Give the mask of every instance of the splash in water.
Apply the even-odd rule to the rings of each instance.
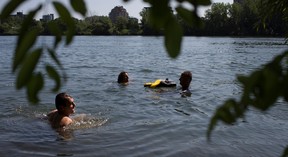
[[[73,119],[73,123],[65,128],[67,129],[76,130],[76,129],[80,129],[91,128],[101,126],[107,122],[109,120],[107,119],[101,118],[97,118],[90,115],[84,114],[77,114],[71,117]]]

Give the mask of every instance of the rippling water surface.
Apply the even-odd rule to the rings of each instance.
[[[45,118],[45,114],[54,108],[54,98],[56,94],[50,92],[54,85],[53,81],[47,81],[45,89],[40,93],[41,101],[38,105],[30,105],[26,99],[25,90],[16,91],[14,82],[15,76],[11,74],[12,54],[16,40],[16,37],[0,37],[0,68],[0,96],[1,100],[0,117],[0,156],[6,157],[15,156],[79,156],[83,157],[98,156],[146,156],[168,157],[181,156],[194,156],[198,157],[215,156],[223,156],[236,157],[251,156],[256,157],[279,156],[288,143],[287,131],[288,127],[287,119],[288,105],[279,100],[273,109],[263,113],[252,108],[247,112],[246,120],[241,120],[233,126],[227,126],[219,124],[213,133],[210,143],[206,138],[207,125],[216,108],[226,99],[240,97],[241,89],[235,78],[235,74],[247,74],[286,49],[283,39],[277,38],[210,38],[184,37],[181,54],[176,60],[168,57],[163,46],[163,38],[159,37],[76,37],[72,46],[59,48],[57,52],[68,76],[68,80],[61,90],[70,93],[75,99],[77,105],[75,117],[79,116],[82,120],[67,130],[59,133],[51,128]],[[191,70],[193,74],[193,80],[191,86],[192,96],[184,98],[179,95],[179,75],[186,70]],[[143,83],[166,78],[177,82],[177,88],[167,89],[148,89],[143,87]],[[123,70],[129,72],[130,82],[128,86],[119,86],[116,82],[119,73]],[[51,44],[52,37],[41,37],[39,44]],[[40,67],[51,61],[45,57],[41,62]]]

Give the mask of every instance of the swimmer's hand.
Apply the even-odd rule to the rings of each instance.
[[[190,97],[192,93],[191,92],[190,90],[183,90],[185,91],[181,91],[180,93],[182,97]]]

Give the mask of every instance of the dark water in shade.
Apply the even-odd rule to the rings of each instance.
[[[62,47],[57,51],[68,77],[68,82],[60,90],[70,93],[75,99],[77,105],[75,117],[83,117],[81,121],[60,134],[51,128],[45,119],[45,114],[54,108],[54,101],[55,93],[50,92],[55,82],[48,81],[45,88],[40,94],[41,100],[40,104],[34,105],[29,104],[26,99],[25,90],[16,91],[14,82],[15,78],[11,73],[11,60],[16,38],[12,37],[0,37],[0,96],[1,100],[0,111],[0,157],[6,157],[15,156],[19,157],[44,156],[72,156],[79,157],[101,156],[145,157],[149,156],[162,157],[219,157],[272,157],[279,156],[288,143],[287,131],[288,127],[288,107],[281,99],[276,103],[274,108],[266,112],[261,112],[252,108],[246,113],[246,121],[240,120],[234,126],[218,125],[212,135],[212,139],[209,143],[206,138],[207,125],[216,108],[226,99],[240,97],[241,89],[235,78],[235,74],[247,74],[271,59],[288,48],[280,38],[206,38],[188,37],[184,38],[181,55],[175,60],[168,57],[163,46],[163,38],[159,37],[76,37],[72,46],[68,47]],[[178,90],[180,73],[186,70],[191,70],[193,74],[193,80],[191,85],[192,97],[181,98]],[[177,88],[167,89],[163,91],[144,88],[143,83],[168,78],[177,82]],[[116,82],[118,74],[123,70],[128,71],[131,83],[127,86],[119,86]],[[51,44],[52,37],[41,37],[39,44]],[[51,61],[45,57],[41,62],[40,67]]]

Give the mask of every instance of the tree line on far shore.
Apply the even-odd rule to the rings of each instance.
[[[189,36],[261,36],[284,37],[286,33],[285,30],[288,25],[283,19],[283,14],[279,12],[272,16],[271,20],[267,21],[265,26],[261,25],[261,14],[260,0],[246,0],[243,4],[235,3],[231,4],[227,3],[213,3],[210,9],[206,10],[205,15],[201,19],[200,27],[191,26],[185,22],[181,17],[176,14],[176,18],[183,28],[184,32],[184,35]],[[127,18],[119,16],[115,22],[112,22],[108,16],[96,16],[86,17],[85,19],[81,20],[74,18],[74,21],[76,25],[76,35],[162,35],[161,29],[157,30],[150,26],[149,21],[149,9],[145,8],[140,12],[140,24],[136,18]],[[0,23],[0,35],[17,35],[19,32],[23,18],[15,16],[13,16]],[[67,28],[60,18],[56,19],[48,22],[35,20],[30,24],[30,28],[37,28],[41,35],[52,35],[48,28],[50,23],[58,24],[64,34]]]

